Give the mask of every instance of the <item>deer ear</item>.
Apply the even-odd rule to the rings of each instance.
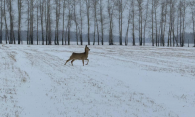
[[[88,45],[84,46],[87,47],[87,46]]]

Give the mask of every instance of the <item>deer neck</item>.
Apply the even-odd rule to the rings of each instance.
[[[85,53],[87,57],[88,55],[88,51],[85,50]]]

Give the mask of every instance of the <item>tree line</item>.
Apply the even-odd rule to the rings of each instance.
[[[195,45],[195,0],[0,0],[0,17],[1,26],[0,31],[0,43],[4,40],[10,44],[21,44],[22,40],[21,35],[21,30],[26,30],[26,39],[27,44],[34,44],[35,40],[37,45],[40,40],[42,45],[51,45],[53,39],[55,45],[64,44],[70,45],[71,37],[71,31],[75,32],[77,45],[79,44],[83,45],[83,33],[86,32],[87,36],[88,45],[93,44],[104,45],[104,35],[109,35],[109,45],[113,45],[114,43],[113,39],[115,34],[119,35],[118,40],[119,45],[123,44],[128,45],[130,36],[131,37],[132,45],[136,45],[136,38],[138,41],[140,46],[145,45],[146,41],[146,37],[150,38],[152,46],[178,46],[183,47],[186,42],[190,42],[185,37],[186,28],[193,33],[194,47]],[[37,35],[41,30],[41,38]],[[90,34],[93,34],[93,39],[90,38]],[[17,30],[17,35],[13,32]],[[36,36],[33,35],[36,31]],[[56,33],[53,35],[52,31]],[[5,34],[1,32],[5,31]]]

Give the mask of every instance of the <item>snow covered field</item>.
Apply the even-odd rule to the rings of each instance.
[[[149,47],[115,46],[88,46],[91,50],[89,53],[89,65],[83,67],[81,61],[75,61],[73,67],[70,62],[64,67],[64,62],[68,59],[72,52],[84,52],[84,46],[78,46],[74,45],[68,46],[39,46],[35,45],[31,46],[25,45],[0,45],[0,117],[81,117],[85,116],[90,117],[159,117],[195,117],[195,48],[160,48],[148,46]]]

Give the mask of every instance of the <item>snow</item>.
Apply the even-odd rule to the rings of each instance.
[[[84,46],[75,46],[77,45],[66,46],[58,45],[60,46],[22,45],[0,45],[0,52],[0,116],[3,117],[41,117],[60,117],[71,116],[75,117],[80,116],[102,116],[107,117],[111,116],[116,117],[155,117],[194,117],[195,113],[195,53],[194,48],[168,48],[164,47],[160,48],[148,46],[143,47],[121,46],[116,45],[114,46],[89,46],[90,50],[89,55],[89,64],[84,66],[82,65],[82,61],[78,60],[74,62],[74,66],[73,67],[69,61],[65,67],[64,63],[68,59],[72,52],[84,52]]]

